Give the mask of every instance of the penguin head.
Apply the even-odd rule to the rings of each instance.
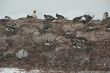
[[[36,13],[36,10],[34,10],[33,13]]]

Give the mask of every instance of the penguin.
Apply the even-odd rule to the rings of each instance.
[[[65,19],[65,17],[61,15],[57,14],[56,13],[56,18],[59,19]]]
[[[103,15],[103,20],[105,20],[109,18],[108,12],[105,12]]]
[[[37,18],[36,11],[37,10],[34,10],[31,16],[34,18]]]
[[[27,18],[35,18],[33,16],[27,15]]]
[[[13,32],[15,32],[19,29],[17,27],[11,26],[5,26],[6,31]]]
[[[87,22],[88,21],[89,21],[93,19],[94,15],[92,16],[88,15],[84,15],[84,16]]]
[[[80,17],[75,17],[73,20],[73,22],[77,22],[81,20],[83,16],[78,16]]]
[[[11,17],[7,16],[5,16],[5,19],[11,19]]]
[[[37,19],[36,10],[34,10],[31,15],[27,15],[27,18],[33,18]]]
[[[82,37],[73,37],[75,38],[71,39],[72,44],[74,48],[80,49],[84,48],[88,41],[86,38]]]
[[[44,14],[44,18],[48,21],[52,21],[56,19],[53,17],[53,16]]]

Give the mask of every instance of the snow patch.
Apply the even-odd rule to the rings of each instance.
[[[27,71],[24,70],[26,69],[22,69],[12,68],[0,68],[0,73],[40,73],[42,71],[35,69],[36,70],[31,70],[27,72]]]

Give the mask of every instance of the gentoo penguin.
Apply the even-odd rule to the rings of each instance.
[[[85,19],[88,21],[92,20],[94,16],[95,15],[92,16],[88,15],[84,15]]]
[[[105,12],[103,15],[103,20],[105,20],[109,18],[108,12]]]
[[[36,11],[37,10],[34,10],[31,16],[35,18],[37,18]]]
[[[48,21],[52,21],[56,19],[53,17],[53,16],[44,14],[44,18]]]
[[[5,16],[5,19],[11,19],[11,17],[7,16]]]
[[[33,16],[27,15],[27,18],[35,18]]]
[[[73,22],[77,22],[81,20],[83,16],[78,16],[80,17],[75,17],[73,20]]]
[[[65,19],[65,17],[61,15],[57,14],[56,13],[56,18],[59,19]]]

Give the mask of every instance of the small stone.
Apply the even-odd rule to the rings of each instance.
[[[50,44],[49,43],[45,43],[46,46],[50,46]]]

